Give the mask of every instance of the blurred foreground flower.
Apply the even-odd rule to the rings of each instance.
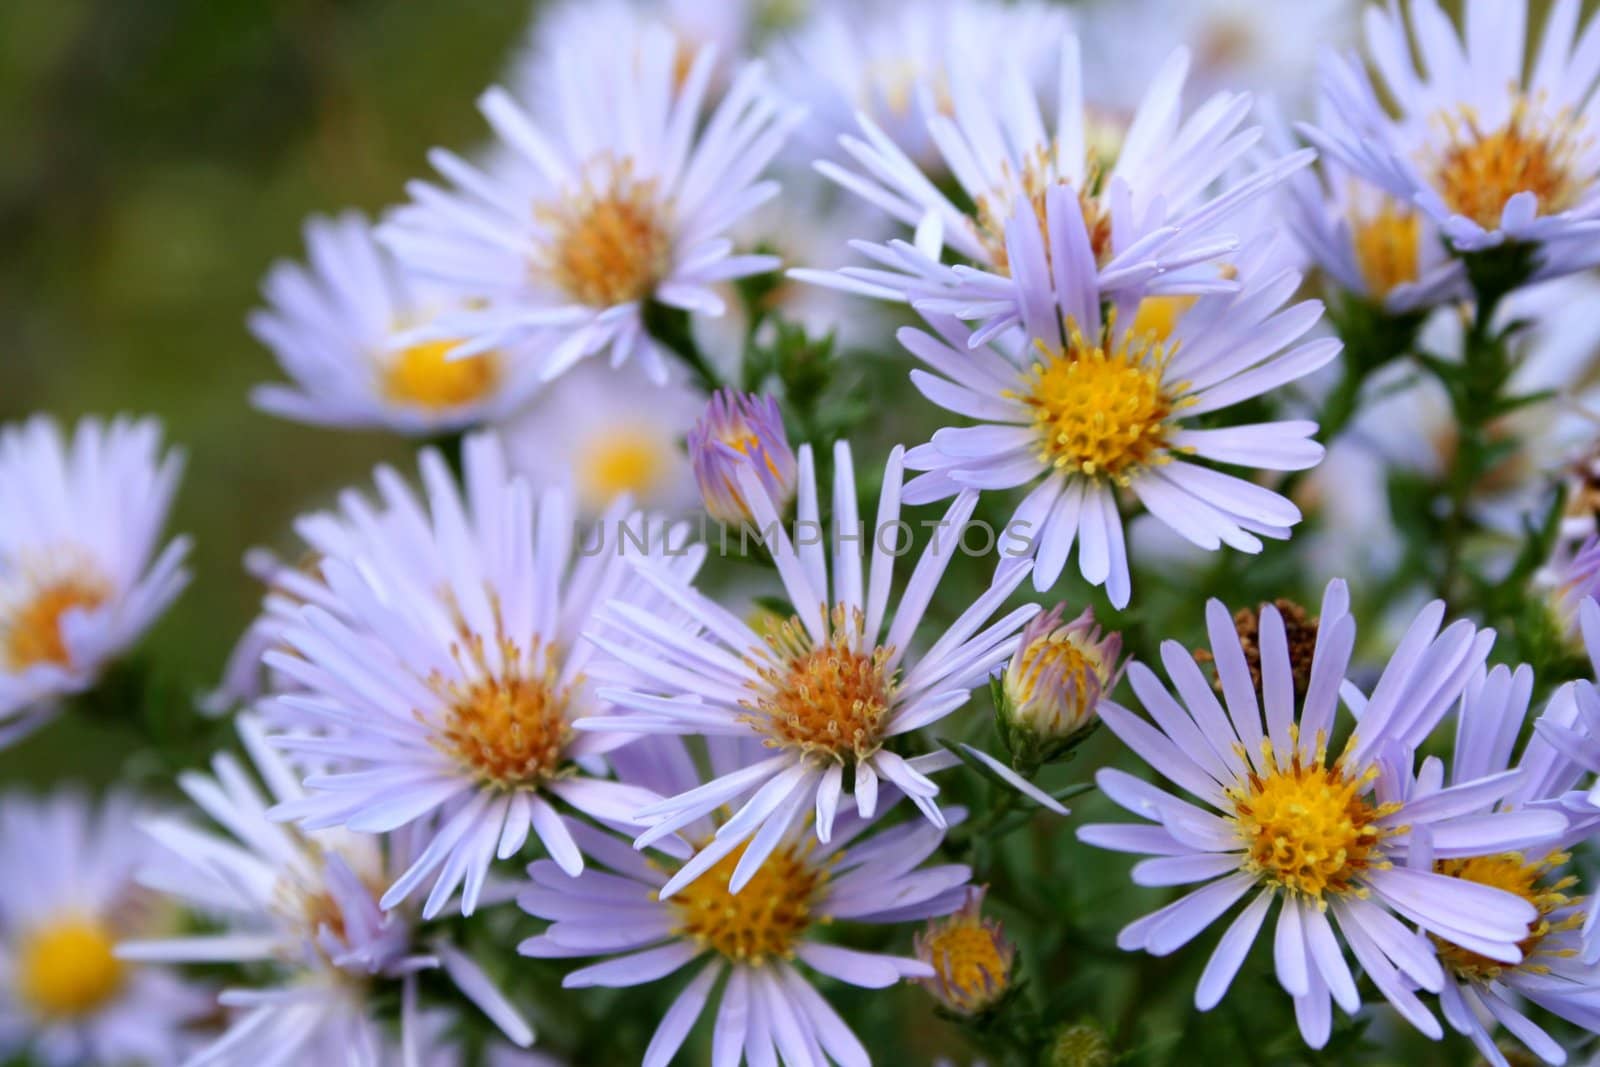
[[[441,968],[460,993],[479,1008],[517,1045],[531,1045],[534,1033],[482,970],[442,932],[428,939],[419,932],[414,912],[381,909],[376,899],[388,883],[428,841],[427,826],[417,823],[389,837],[328,831],[308,835],[278,825],[268,817],[268,803],[294,800],[303,794],[294,769],[270,748],[258,721],[246,716],[239,722],[240,738],[272,796],[264,796],[240,762],[227,753],[213,759],[213,777],[191,772],[179,781],[192,800],[228,831],[231,839],[196,829],[187,820],[169,817],[150,823],[149,832],[163,848],[140,872],[145,885],[188,904],[221,930],[169,939],[125,942],[117,951],[121,959],[199,964],[266,964],[272,976],[267,985],[223,991],[220,1003],[235,1010],[227,1032],[188,1063],[194,1066],[268,1063],[347,1063],[355,1067],[382,1067],[387,1040],[376,1016],[376,999],[389,984],[401,991],[401,1030],[408,1044],[416,1022],[418,973]]]

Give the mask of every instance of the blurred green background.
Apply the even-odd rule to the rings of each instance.
[[[189,457],[171,528],[194,536],[194,584],[150,638],[154,658],[181,675],[170,682],[187,689],[214,683],[230,646],[259,604],[260,592],[242,571],[239,557],[253,543],[290,547],[287,525],[294,515],[368,473],[378,459],[405,455],[405,444],[383,436],[303,428],[256,413],[247,402],[251,385],[279,376],[272,358],[244,329],[261,278],[274,258],[300,256],[303,216],[353,206],[373,212],[403,197],[403,181],[426,170],[424,152],[435,143],[460,144],[481,130],[473,99],[494,78],[526,30],[528,0],[453,0],[445,5],[386,0],[18,0],[0,4],[0,423],[43,411],[70,420],[85,414],[152,413]],[[121,758],[116,729],[73,718],[0,755],[0,782],[104,777]]]

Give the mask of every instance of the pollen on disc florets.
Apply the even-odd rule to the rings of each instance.
[[[1248,851],[1244,869],[1261,877],[1263,881],[1324,906],[1326,896],[1366,892],[1356,883],[1366,872],[1389,866],[1380,846],[1389,831],[1378,822],[1399,810],[1399,804],[1377,804],[1366,796],[1378,772],[1375,767],[1353,775],[1343,764],[1343,756],[1328,765],[1325,738],[1318,737],[1315,758],[1304,761],[1296,738],[1288,755],[1276,753],[1270,741],[1262,741],[1265,773],[1252,769],[1244,780],[1226,791],[1235,809],[1232,817],[1238,834]]]
[[[1520,95],[1512,103],[1508,118],[1497,128],[1485,129],[1476,113],[1469,106],[1442,113],[1438,119],[1449,139],[1434,161],[1435,184],[1448,209],[1492,230],[1498,227],[1507,200],[1524,190],[1537,196],[1540,215],[1556,214],[1573,206],[1583,191],[1578,169],[1580,157],[1588,148],[1591,140],[1583,135],[1583,118],[1566,109],[1552,115],[1544,114],[1536,102]]]
[[[790,958],[805,932],[814,924],[829,920],[814,913],[829,879],[829,866],[813,861],[814,840],[799,845],[778,847],[768,857],[754,875],[736,894],[727,888],[746,846],[741,845],[668,900],[678,916],[677,933],[737,963],[759,964],[771,958]]]
[[[836,761],[868,758],[882,746],[884,724],[893,700],[897,672],[888,665],[894,650],[882,646],[863,649],[864,616],[837,605],[830,614],[830,633],[826,641],[816,644],[796,617],[784,622],[767,634],[768,655],[752,661],[761,679],[756,695],[744,703],[750,714],[745,718],[766,737],[768,746],[793,748]]]
[[[536,219],[549,227],[553,235],[548,254],[537,266],[576,302],[593,307],[609,307],[646,299],[669,270],[672,241],[667,206],[661,201],[655,181],[635,178],[631,161],[607,157],[595,162],[577,193],[565,199],[536,208]]]
[[[528,653],[503,637],[498,642],[499,664],[491,663],[483,636],[465,633],[453,652],[470,681],[452,681],[436,675],[429,682],[445,706],[434,736],[435,744],[455,759],[463,769],[484,784],[503,789],[534,787],[559,774],[572,729],[568,712],[573,686],[558,686],[559,660],[551,647],[536,640]]]
[[[1535,957],[1571,956],[1573,949],[1546,947],[1546,939],[1554,933],[1580,928],[1583,922],[1582,909],[1575,906],[1584,898],[1568,896],[1566,891],[1578,884],[1577,876],[1567,874],[1543,885],[1550,873],[1570,860],[1570,854],[1558,852],[1530,862],[1517,852],[1435,861],[1435,872],[1505,891],[1526,900],[1538,910],[1538,918],[1533,922],[1526,937],[1518,943],[1523,962],[1511,964],[1485,957],[1430,933],[1441,962],[1460,978],[1483,982],[1492,981],[1508,970],[1543,974],[1550,968]]]
[[[0,603],[0,664],[16,673],[41,664],[69,668],[74,666],[63,629],[63,618],[71,611],[92,611],[109,601],[112,591],[110,585],[92,567],[75,565],[27,582],[19,594]]]
[[[1182,382],[1170,387],[1164,380],[1165,367],[1177,348],[1129,331],[1116,341],[1115,321],[1107,322],[1104,337],[1091,341],[1069,320],[1067,346],[1059,350],[1036,340],[1037,357],[1018,390],[1010,393],[1032,409],[1039,458],[1054,468],[1126,485],[1138,471],[1171,461],[1171,440],[1176,414],[1187,402],[1182,397]]]

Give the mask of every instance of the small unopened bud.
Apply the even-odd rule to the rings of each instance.
[[[976,1015],[994,1006],[1008,991],[1016,947],[1006,938],[998,921],[982,918],[980,911],[986,888],[974,888],[958,911],[942,919],[934,919],[915,939],[916,957],[934,968],[935,977],[919,980],[947,1010],[965,1016]]]
[[[708,513],[718,521],[732,525],[747,521],[752,516],[738,483],[737,471],[741,465],[750,465],[780,514],[795,493],[796,464],[775,398],[725,389],[713,394],[705,410],[687,436],[687,445],[695,477]]]
[[[1037,765],[1058,757],[1098,724],[1098,705],[1103,695],[1115,686],[1120,673],[1121,634],[1103,635],[1088,608],[1072,622],[1063,624],[1064,605],[1057,605],[1053,610],[1035,617],[1026,627],[1000,685],[998,707],[1001,732],[1010,751],[1021,763]]]
[[[1116,1059],[1114,1051],[1105,1033],[1094,1023],[1086,1021],[1062,1027],[1052,1040],[1045,1061],[1051,1067],[1109,1067]]]

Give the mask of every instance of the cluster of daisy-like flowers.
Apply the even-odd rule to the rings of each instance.
[[[1379,1001],[1428,1038],[1452,1028],[1501,1065],[1500,1029],[1553,1065],[1567,1056],[1549,1020],[1600,1031],[1600,950],[1575,857],[1600,827],[1600,726],[1596,426],[1580,405],[1516,422],[1595,368],[1539,282],[1587,270],[1600,221],[1592,95],[1600,76],[1600,20],[1578,32],[1578,0],[1555,0],[1528,66],[1524,3],[1468,0],[1460,31],[1432,0],[1366,11],[1366,53],[1325,59],[1313,120],[1289,92],[1273,107],[1227,84],[1251,76],[1232,30],[1264,20],[1220,2],[1126,94],[1127,62],[1095,37],[1136,32],[1109,12],[1075,32],[1065,8],[978,0],[825,6],[804,18],[729,0],[707,5],[572,4],[545,15],[513,71],[478,102],[494,139],[469,157],[438,148],[401,207],[308,222],[306,262],[273,267],[250,327],[291,380],[256,392],[262,411],[326,428],[382,427],[424,441],[411,472],[388,466],[295,524],[301,558],[249,557],[267,595],[203,710],[233,716],[237,745],[176,782],[205,818],[72,797],[0,808],[0,874],[30,868],[0,900],[0,1051],[28,1047],[49,1063],[539,1064],[534,1030],[565,1023],[520,975],[558,960],[565,989],[675,983],[641,1050],[644,1063],[863,1064],[871,1057],[832,990],[916,981],[986,1052],[1054,1064],[1103,1062],[1114,1034],[1041,1016],[1021,981],[1029,957],[984,909],[1004,836],[1080,791],[1055,777],[1099,729],[1188,798],[1119,767],[1101,766],[1093,788],[1141,821],[1079,826],[1081,843],[1137,856],[1135,886],[1185,889],[1117,934],[1119,948],[1169,956],[1228,917],[1193,991],[1200,1011],[1221,1003],[1275,907],[1270,965],[1311,1048]],[[0,430],[0,742],[15,741],[67,706],[116,715],[132,647],[184,587],[184,540],[158,545],[179,472],[152,422],[84,420],[71,437],[39,418]],[[1310,509],[1315,560],[1339,563],[1315,615],[1291,602],[1198,606],[1179,564],[1248,585],[1227,549],[1275,563]],[[1432,557],[1388,560],[1356,497],[1380,491],[1336,464],[1399,469],[1408,431]],[[1446,598],[1392,612],[1358,636],[1352,591],[1420,580]],[[851,355],[874,330],[897,341],[909,382],[850,376]],[[1551,505],[1535,445],[1566,449],[1586,454]],[[1147,604],[1178,591],[1168,624],[1207,635],[1203,650],[1151,632]],[[1118,629],[1043,603],[1057,589],[1110,607]],[[1255,43],[1287,91],[1301,71],[1278,55],[1305,28]],[[901,407],[921,407],[926,441],[894,444]],[[1540,371],[1526,347],[1568,354]]]

